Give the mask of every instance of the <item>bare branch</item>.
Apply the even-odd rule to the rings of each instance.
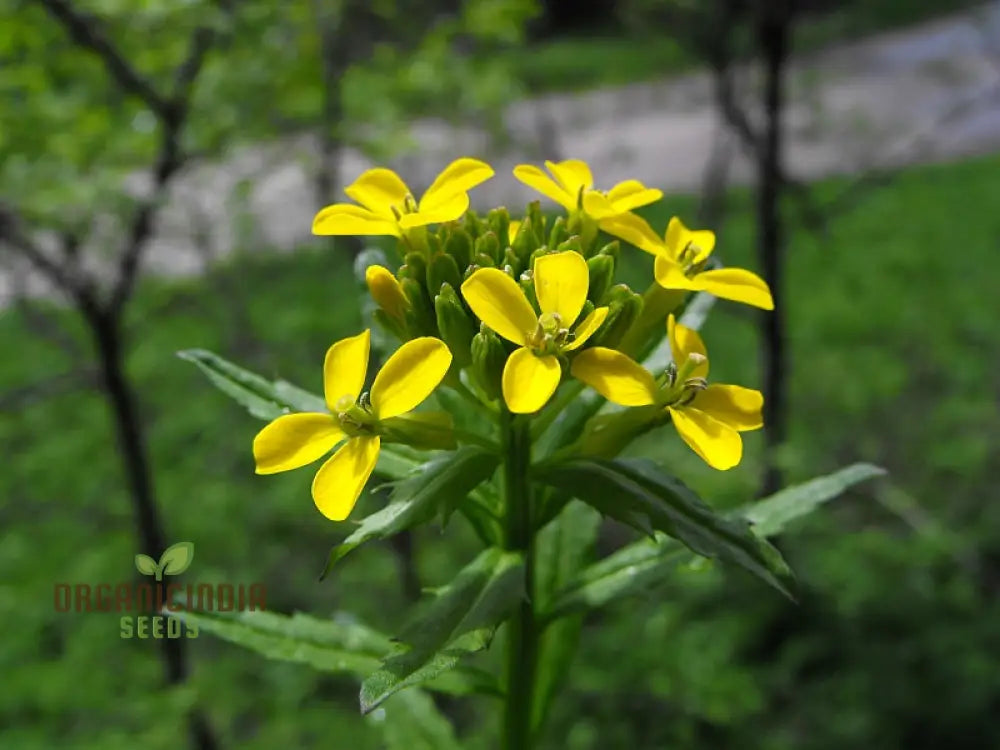
[[[0,241],[9,251],[17,254],[24,258],[52,284],[68,295],[74,296],[79,293],[82,283],[70,273],[66,267],[51,258],[23,231],[20,220],[11,207],[0,204]]]
[[[111,75],[122,88],[138,97],[161,118],[165,118],[170,105],[141,74],[133,68],[103,30],[98,19],[79,11],[68,0],[36,0],[45,10],[62,24],[76,43],[98,55]]]

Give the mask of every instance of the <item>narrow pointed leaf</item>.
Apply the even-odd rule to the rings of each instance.
[[[341,543],[333,548],[321,577],[325,577],[335,563],[361,544],[374,539],[382,539],[429,520],[442,506],[458,507],[475,487],[492,476],[499,460],[498,456],[476,446],[464,446],[456,451],[444,453],[419,467],[415,473],[395,485],[388,505],[362,520],[359,526]]]
[[[650,527],[677,539],[697,554],[737,564],[788,596],[791,573],[778,550],[754,534],[746,521],[727,519],[715,513],[689,488],[677,479],[662,472],[656,464],[646,459],[622,459],[610,460],[577,458],[543,466],[536,475],[542,482],[565,490],[605,514],[647,533]]]
[[[411,689],[401,693],[392,702],[384,708],[384,715],[370,715],[369,722],[381,729],[386,750],[462,750],[450,722],[437,708],[431,698],[424,690]]]
[[[672,576],[678,567],[690,559],[690,552],[675,540],[663,534],[657,534],[655,540],[643,540],[626,546],[611,555],[584,569],[559,591],[543,616],[547,620],[562,618],[577,612],[602,607],[617,600],[642,593]],[[783,490],[769,497],[738,509],[731,515],[753,522],[755,533],[770,537],[782,532],[790,522],[815,510],[857,484],[886,473],[875,465],[861,463]]]
[[[424,681],[454,667],[463,653],[479,650],[487,646],[495,628],[525,596],[522,558],[519,554],[492,548],[484,551],[458,574],[454,580],[440,589],[434,598],[419,605],[410,621],[403,628],[398,639],[402,642],[397,652],[385,660],[380,668],[363,681],[360,697],[362,713],[369,712],[398,690]]]

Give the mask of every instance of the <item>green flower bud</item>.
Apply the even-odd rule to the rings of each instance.
[[[598,254],[588,260],[589,276],[589,283],[588,298],[597,304],[601,304],[606,294],[613,284],[614,279],[615,261],[610,255]]]
[[[534,235],[536,247],[545,244],[546,229],[546,219],[541,209],[541,205],[539,201],[534,201],[528,205],[525,214],[525,219],[530,220],[530,227]]]
[[[483,255],[492,259],[493,265],[497,265],[502,257],[500,247],[500,243],[497,235],[493,231],[488,231],[476,239],[474,246],[475,256]]]
[[[496,260],[490,256],[483,253],[475,253],[473,260],[473,264],[478,267],[483,268],[497,267]]]
[[[567,229],[565,217],[559,216],[555,221],[552,227],[547,244],[551,247],[556,247],[567,240],[570,235]]]
[[[448,346],[453,356],[454,366],[460,369],[469,365],[472,357],[471,352],[473,338],[477,331],[476,321],[466,311],[454,288],[448,283],[444,283],[435,299],[436,319],[441,338]]]
[[[522,221],[520,229],[511,246],[511,247],[523,266],[526,266],[532,253],[538,247],[532,227],[531,220],[527,218]]]
[[[464,217],[464,226],[466,231],[470,236],[473,241],[482,235],[486,230],[485,225],[474,211],[468,210]]]
[[[471,347],[472,363],[472,373],[480,387],[490,399],[498,399],[502,393],[502,374],[507,358],[507,353],[500,338],[484,324],[473,338]]]
[[[487,216],[487,223],[489,227],[501,242],[502,247],[508,247],[510,217],[506,207],[500,207],[490,211]]]
[[[583,254],[583,247],[580,238],[577,236],[572,236],[556,246],[556,251],[560,252],[571,251]]]
[[[404,265],[400,267],[398,274],[400,279],[409,278],[423,285],[425,282],[427,270],[427,263],[423,255],[411,252],[406,255],[404,261]]]
[[[445,241],[444,246],[445,251],[454,259],[460,271],[463,271],[471,264],[473,255],[473,242],[468,232],[457,224],[448,235]]]
[[[409,304],[404,316],[405,325],[409,333],[414,337],[425,335],[437,335],[436,322],[431,303],[428,298],[424,285],[408,277],[401,280],[400,285]]]
[[[605,300],[610,309],[606,320],[600,331],[591,340],[595,346],[602,346],[615,349],[642,312],[643,302],[642,296],[634,292],[624,284],[614,285],[607,294]]]
[[[432,297],[437,295],[445,283],[455,287],[461,286],[461,275],[456,261],[450,255],[440,252],[431,257],[427,270],[427,288]]]
[[[567,228],[570,234],[579,236],[585,257],[590,257],[595,251],[594,245],[598,235],[598,227],[597,222],[583,211],[575,211],[571,214],[567,224]]]
[[[377,308],[372,311],[372,315],[374,319],[382,328],[390,333],[394,336],[401,342],[407,342],[411,337],[407,332],[405,318],[405,313],[403,319],[397,319],[388,314],[384,309]]]
[[[510,266],[516,279],[518,277],[523,269],[522,263],[512,248],[509,247],[504,249],[504,254],[503,263],[505,267]]]
[[[614,240],[607,244],[599,250],[599,254],[611,257],[617,263],[620,257],[620,243],[618,240]]]

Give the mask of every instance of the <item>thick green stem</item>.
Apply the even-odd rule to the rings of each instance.
[[[527,596],[509,622],[507,647],[506,692],[502,747],[506,750],[529,750],[533,747],[532,724],[533,693],[539,644],[539,637],[533,603],[534,561],[531,491],[528,476],[530,464],[531,442],[530,425],[526,418],[511,415],[505,410],[502,416],[504,459],[503,487],[505,504],[505,541],[508,549],[521,551],[525,559],[525,583]]]

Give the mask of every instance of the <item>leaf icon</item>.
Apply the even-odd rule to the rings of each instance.
[[[149,556],[144,554],[137,554],[134,559],[137,570],[144,575],[154,575],[157,570],[157,564],[155,560]]]
[[[193,559],[194,551],[194,546],[192,542],[179,542],[166,549],[160,559],[159,567],[163,573],[170,575],[177,575],[184,572],[190,565]]]

